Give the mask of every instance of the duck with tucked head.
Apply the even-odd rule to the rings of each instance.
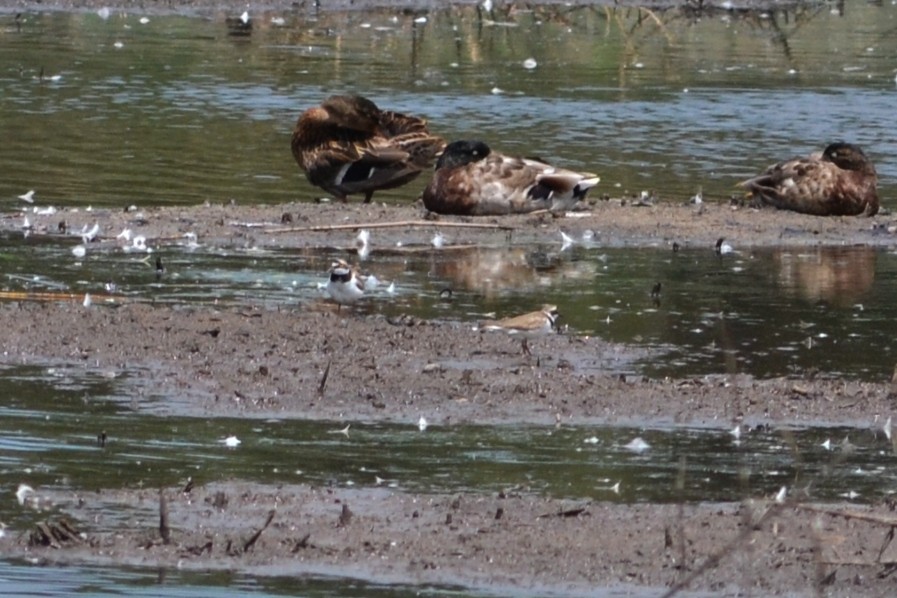
[[[599,182],[598,176],[556,168],[539,160],[506,156],[492,151],[483,141],[456,141],[447,146],[437,161],[435,174],[423,194],[423,202],[426,209],[441,214],[470,215],[500,215],[532,212],[538,210],[549,210],[554,213],[566,211],[586,196],[588,190]]]
[[[879,200],[876,189],[877,175],[873,163],[858,146],[849,143],[837,142],[828,145],[821,154],[817,153],[807,157],[795,158],[772,165],[761,175],[739,183],[751,193],[756,203],[808,214],[824,216],[857,215],[875,215],[879,208]]]
[[[308,109],[299,118],[292,135],[291,148],[294,157],[310,182],[345,202],[348,195],[364,193],[364,203],[369,203],[375,191],[398,187],[411,181],[431,165],[446,143],[442,138],[430,134],[424,119],[395,112],[381,110],[371,101],[359,95],[338,95],[327,98],[320,106]]]

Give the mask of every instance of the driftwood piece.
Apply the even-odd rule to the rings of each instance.
[[[467,228],[490,229],[505,231],[512,231],[516,228],[512,226],[493,223],[486,223],[450,222],[419,220],[406,220],[393,222],[377,223],[360,223],[290,227],[279,227],[263,228],[262,232],[270,234],[301,232],[325,232],[345,230],[416,227],[429,228]],[[249,226],[249,223],[243,224],[232,221],[231,226]]]
[[[170,544],[170,532],[167,499],[163,490],[160,490],[159,495],[159,514],[160,518],[159,529],[161,539],[164,544]]]
[[[268,515],[266,520],[262,527],[255,532],[243,545],[243,552],[245,552],[252,548],[259,538],[264,530],[270,525],[274,517],[276,512],[275,510],[271,510]]]
[[[319,384],[317,389],[317,393],[318,397],[323,396],[325,388],[329,375],[332,363],[332,359],[328,361],[328,362]]]
[[[879,515],[853,510],[843,510],[806,504],[795,504],[793,508],[827,515],[859,520],[893,527],[897,526],[897,517]]]
[[[74,544],[79,544],[84,542],[80,532],[63,516],[38,522],[29,537],[29,546],[42,546],[54,548],[60,548]]]

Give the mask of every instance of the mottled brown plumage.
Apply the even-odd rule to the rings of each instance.
[[[879,200],[876,189],[877,177],[874,166],[861,149],[854,145],[840,142],[828,145],[822,153],[781,162],[769,167],[763,174],[738,184],[751,192],[755,201],[761,204],[813,215],[875,215],[879,208]]]
[[[429,168],[446,143],[442,138],[430,134],[425,120],[390,111],[382,111],[371,101],[362,96],[330,96],[320,106],[308,109],[299,118],[292,135],[291,146],[293,155],[311,183],[334,195],[339,200],[346,201],[348,195],[361,193],[365,195],[365,203],[370,202],[374,191],[401,186],[416,178],[422,170]]]
[[[499,215],[531,212],[544,209],[559,212],[568,210],[586,195],[587,191],[600,180],[595,175],[579,173],[554,167],[539,160],[506,156],[493,152],[485,143],[478,141],[456,141],[447,146],[437,162],[434,175],[423,195],[424,206],[430,211],[442,214],[471,215]]]
[[[522,337],[522,350],[524,354],[530,354],[527,339],[545,335],[556,331],[556,322],[559,316],[556,305],[546,304],[540,310],[495,321],[484,321],[479,324],[480,331],[501,331],[509,335]]]

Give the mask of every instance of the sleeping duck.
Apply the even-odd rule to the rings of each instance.
[[[363,193],[365,203],[370,202],[373,194],[377,190],[394,188],[405,184],[417,177],[423,169],[428,168],[445,145],[444,139],[430,134],[425,120],[390,111],[381,111],[372,101],[357,95],[330,96],[320,106],[308,109],[299,118],[292,135],[291,146],[293,155],[311,183],[334,195],[338,199],[345,202],[348,195]]]
[[[422,195],[424,206],[430,211],[442,214],[469,215],[499,215],[531,212],[544,209],[556,213],[568,210],[586,195],[587,191],[599,182],[599,178],[591,174],[579,173],[554,167],[539,160],[506,156],[493,151],[482,141],[456,141],[447,146],[437,161],[434,176]]]
[[[817,153],[805,158],[796,158],[770,166],[763,174],[740,183],[752,193],[755,202],[807,214],[820,215],[875,215],[879,210],[879,200],[876,189],[877,175],[873,164],[859,147],[848,143],[839,142],[828,145],[821,154]]]

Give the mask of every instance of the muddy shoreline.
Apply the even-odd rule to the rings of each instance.
[[[500,595],[547,596],[590,596],[611,589],[656,596],[686,588],[686,595],[815,595],[814,587],[827,595],[888,596],[893,583],[885,574],[897,556],[897,547],[882,542],[894,520],[890,507],[867,508],[850,505],[779,504],[769,499],[747,500],[740,504],[650,505],[557,500],[512,492],[498,495],[422,495],[382,489],[319,488],[285,485],[274,488],[236,482],[214,484],[185,493],[177,489],[165,489],[169,530],[167,543],[158,534],[159,495],[153,490],[55,496],[70,518],[92,519],[94,528],[107,525],[103,514],[110,509],[127,509],[131,530],[117,525],[114,533],[88,533],[85,540],[59,541],[57,547],[21,549],[21,555],[43,565],[78,563],[187,569],[234,569],[262,575],[350,576],[385,583],[461,586]]]
[[[371,252],[392,250],[399,240],[404,246],[429,246],[435,231],[441,231],[448,244],[504,247],[514,245],[562,243],[562,232],[580,243],[588,230],[589,247],[639,247],[713,250],[717,240],[722,237],[741,253],[764,247],[818,247],[861,246],[888,248],[897,245],[897,218],[884,208],[876,217],[818,217],[771,209],[756,209],[726,200],[706,201],[700,206],[663,201],[641,202],[635,198],[595,199],[558,219],[546,213],[488,217],[435,216],[426,212],[418,200],[401,203],[308,203],[289,201],[275,205],[245,205],[237,202],[178,207],[132,205],[127,209],[87,208],[54,208],[52,213],[42,213],[39,207],[0,213],[0,232],[21,233],[26,220],[31,239],[46,235],[75,244],[80,242],[79,231],[99,225],[96,248],[108,248],[122,242],[114,237],[126,228],[145,237],[149,247],[179,246],[187,243],[186,235],[195,235],[200,246],[213,246],[303,249],[340,248],[353,249],[359,229],[371,230]],[[411,195],[424,183],[416,182],[408,186]]]
[[[501,493],[420,494],[373,484],[355,487],[255,483],[226,478],[186,490],[180,485],[159,489],[134,488],[71,492],[36,489],[40,501],[22,507],[34,524],[4,531],[0,556],[38,565],[129,565],[159,569],[225,569],[260,575],[351,576],[379,583],[450,585],[504,596],[586,596],[615,591],[657,596],[680,588],[703,595],[890,596],[897,550],[886,534],[895,527],[894,504],[820,503],[797,491],[780,503],[770,496],[752,496],[727,504],[618,504],[612,501],[574,501],[513,488]],[[445,319],[390,318],[362,309],[335,310],[329,302],[166,305],[112,295],[84,307],[82,297],[0,301],[0,366],[65,365],[118,382],[121,394],[132,396],[138,413],[151,398],[153,415],[324,420],[345,423],[388,422],[412,426],[423,414],[432,426],[697,426],[721,429],[762,427],[845,426],[878,431],[897,406],[897,392],[889,379],[864,382],[808,373],[806,377],[763,379],[725,372],[685,379],[651,379],[633,365],[647,351],[571,332],[538,339],[533,356],[522,355],[516,339],[473,332],[469,322],[447,315]],[[563,234],[593,247],[678,248],[711,251],[722,237],[743,255],[767,247],[897,247],[897,219],[884,212],[872,218],[816,218],[709,199],[699,206],[625,198],[599,199],[562,219],[540,214],[501,218],[428,220],[419,204],[299,203],[288,197],[279,205],[208,204],[182,207],[136,206],[129,210],[60,208],[52,214],[12,210],[0,215],[0,233],[25,243],[81,243],[78,231],[99,227],[87,251],[123,252],[120,230],[145,236],[149,248],[172,250],[196,241],[204,251],[216,248],[271,248],[304,251],[339,248],[354,262],[355,238],[362,227],[372,232],[371,263],[397,247],[427,249],[436,230],[455,246],[501,247],[560,243]],[[17,0],[0,7],[2,13],[50,11],[91,12],[107,6],[115,12],[194,15],[215,18],[239,14],[246,5],[218,0],[174,0],[162,3],[92,0]],[[447,7],[442,1],[322,1],[321,11],[402,10],[407,14]],[[314,14],[313,1],[272,0],[248,6],[251,14]],[[742,5],[755,8],[782,4],[748,1]]]
[[[222,14],[238,15],[245,9],[252,15],[285,12],[312,15],[325,12],[396,11],[407,15],[481,4],[479,0],[453,0],[446,2],[439,0],[337,0],[333,1],[301,0],[265,0],[249,3],[220,0],[170,0],[150,3],[121,0],[13,0],[0,7],[0,12],[38,12],[43,11],[92,12],[105,8],[111,9],[113,13],[122,12],[141,14],[176,14],[204,16]],[[586,6],[643,7],[661,9],[681,6],[686,3],[675,0],[569,1],[549,0],[532,0],[524,4],[527,8],[545,6],[561,6],[568,10]],[[713,2],[702,2],[700,10],[718,10],[725,11],[770,8],[782,9],[806,4],[806,0],[794,0],[787,2],[771,2],[767,0],[738,0],[725,2],[721,0]],[[493,2],[495,13],[520,10],[515,3]]]
[[[861,382],[824,377],[762,379],[724,373],[692,379],[650,379],[633,370],[633,361],[645,352],[570,332],[539,339],[534,357],[522,355],[518,341],[501,335],[478,334],[465,321],[388,318],[361,310],[337,311],[325,300],[289,305],[160,305],[111,297],[85,309],[79,296],[66,301],[10,301],[0,304],[4,365],[64,363],[119,380],[136,396],[170,397],[162,412],[203,417],[267,417],[413,424],[423,414],[433,426],[477,424],[709,426],[728,430],[735,424],[783,427],[832,424],[877,429],[896,407],[891,381]],[[157,492],[127,489],[51,496],[55,513],[64,513],[85,535],[85,541],[58,542],[56,548],[34,545],[25,529],[1,553],[44,563],[131,564],[156,567],[225,568],[261,574],[342,573],[382,582],[453,584],[502,593],[588,595],[593,588],[620,586],[658,594],[690,577],[687,588],[724,596],[752,590],[768,595],[807,595],[816,590],[878,596],[888,587],[888,555],[878,560],[864,538],[884,536],[891,506],[821,505],[771,502],[769,497],[747,497],[744,504],[671,506],[580,503],[536,495],[421,495],[383,488],[272,487],[235,480],[200,486],[187,495],[178,488],[165,489],[172,533],[169,545],[160,541]],[[287,204],[271,206],[209,205],[125,210],[61,210],[48,215],[29,214],[31,235],[24,239],[21,211],[0,216],[0,232],[38,244],[47,236],[78,243],[75,231],[98,224],[101,232],[88,250],[118,251],[117,232],[129,227],[155,248],[183,244],[191,232],[202,247],[344,248],[351,260],[358,228],[372,228],[371,264],[399,238],[407,246],[426,245],[442,223],[478,223],[499,228],[444,227],[453,243],[499,246],[560,242],[561,230],[578,239],[589,229],[597,245],[670,248],[674,243],[710,251],[720,235],[742,251],[771,246],[895,245],[894,220],[887,214],[869,218],[819,218],[710,202],[698,213],[694,206],[609,200],[563,218],[539,215],[477,220],[450,218],[427,221],[417,205]],[[236,549],[261,528],[273,508],[275,518],[248,550]],[[103,515],[124,508],[134,515],[127,523]],[[339,523],[343,503],[355,514],[349,523]],[[319,385],[329,363],[332,372],[322,393]],[[810,508],[826,508],[840,515],[820,514]],[[407,223],[381,230],[376,224]]]

